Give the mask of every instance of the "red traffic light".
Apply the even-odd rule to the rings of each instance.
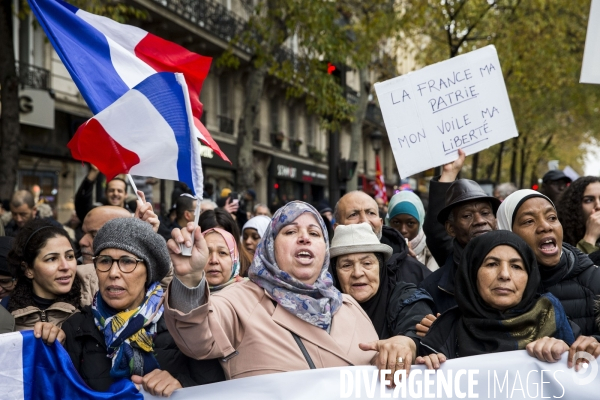
[[[277,183],[274,184],[274,189],[278,189],[279,188],[279,184]]]
[[[336,66],[329,62],[328,61],[327,68],[327,73],[331,75],[332,74],[337,70]]]
[[[538,184],[533,184],[532,186],[532,190],[536,190],[536,192],[539,188]]]

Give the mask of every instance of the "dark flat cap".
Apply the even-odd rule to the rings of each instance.
[[[468,202],[475,201],[488,201],[491,203],[494,214],[495,215],[501,203],[499,200],[492,196],[488,196],[476,182],[468,179],[459,179],[452,183],[446,192],[445,199],[445,206],[438,214],[437,219],[443,226],[448,219],[448,217],[453,208]]]
[[[542,180],[544,183],[553,182],[551,181],[565,180],[569,182],[569,184],[573,180],[567,176],[562,170],[552,170],[550,171],[549,171],[543,176]]]

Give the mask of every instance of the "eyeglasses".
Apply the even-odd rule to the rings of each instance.
[[[0,279],[0,286],[1,288],[6,290],[10,290],[15,286],[17,279],[15,278],[2,278],[4,279]]]
[[[116,261],[119,268],[123,273],[130,273],[134,271],[137,266],[139,262],[143,262],[144,260],[131,257],[127,256],[124,256],[118,259],[114,259],[110,256],[106,255],[101,255],[93,258],[92,259],[95,267],[98,271],[103,272],[107,272],[111,269],[114,262]]]

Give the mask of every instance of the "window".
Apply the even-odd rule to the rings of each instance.
[[[273,97],[270,101],[269,112],[270,110],[270,129],[272,133],[276,133],[279,132],[279,104],[277,98]]]
[[[308,145],[313,146],[315,145],[314,134],[314,117],[315,116],[311,115],[306,117],[306,140]]]
[[[221,75],[219,78],[219,115],[224,116],[229,116],[229,111],[230,107],[229,100],[230,99],[229,92],[230,91],[229,84],[229,80],[227,76]]]
[[[290,139],[294,138],[295,140],[296,136],[296,123],[297,123],[296,119],[296,115],[295,111],[293,107],[289,107],[288,110],[288,136]]]

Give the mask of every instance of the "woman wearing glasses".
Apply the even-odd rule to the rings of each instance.
[[[225,380],[223,372],[217,360],[198,361],[189,358],[179,351],[167,329],[163,316],[163,291],[159,283],[169,271],[170,259],[165,240],[158,234],[153,232],[151,226],[143,221],[131,218],[121,218],[107,222],[98,232],[94,240],[94,263],[100,288],[94,297],[92,305],[85,307],[66,321],[62,327],[66,336],[64,345],[81,377],[93,390],[106,391],[112,383],[121,378],[130,379],[153,395],[168,396],[178,388]]]

